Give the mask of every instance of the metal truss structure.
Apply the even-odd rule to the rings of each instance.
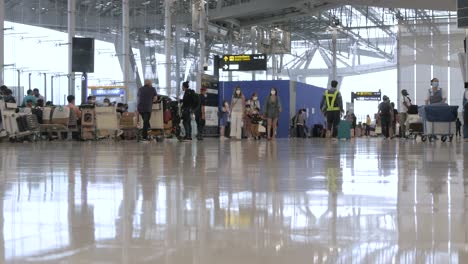
[[[207,19],[206,44],[206,54],[241,53],[268,51],[281,59],[274,71],[280,76],[301,77],[330,76],[331,68],[336,67],[336,75],[341,77],[396,68],[396,44],[397,38],[396,25],[402,21],[409,23],[419,20],[429,21],[442,16],[453,16],[454,1],[421,0],[411,1],[393,0],[389,1],[379,0],[368,1],[364,0],[345,1],[333,0],[204,0]],[[132,47],[140,49],[142,69],[150,69],[155,74],[158,63],[155,59],[154,53],[164,54],[165,34],[165,10],[170,10],[172,17],[171,35],[173,39],[172,60],[171,68],[175,75],[185,71],[186,60],[198,61],[200,54],[198,31],[193,28],[194,21],[192,15],[196,0],[172,0],[170,8],[165,8],[165,0],[131,0],[130,5],[130,38]],[[122,0],[76,0],[76,33],[114,43],[121,33]],[[9,21],[48,28],[67,32],[67,0],[5,0],[5,19]],[[283,32],[283,41],[275,47],[268,46],[262,39],[270,39],[275,30]],[[314,56],[321,56],[329,69],[321,69],[312,63]],[[363,63],[362,57],[372,58],[373,63]],[[420,10],[421,7],[442,11]],[[375,7],[366,6],[371,4]]]

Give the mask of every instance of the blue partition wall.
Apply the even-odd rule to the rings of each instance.
[[[309,117],[307,121],[307,126],[311,127],[316,124],[324,124],[325,120],[320,110],[320,104],[324,93],[326,89],[302,83],[296,83],[296,110],[303,108],[308,109]]]
[[[235,87],[241,87],[242,90],[247,99],[249,99],[253,92],[257,92],[261,103],[263,108],[263,106],[267,97],[270,92],[272,87],[275,87],[278,91],[279,96],[283,107],[282,112],[279,119],[278,136],[280,138],[288,138],[289,136],[290,102],[290,80],[285,81],[250,81],[228,82],[221,82],[219,87],[220,101],[221,106],[224,99],[230,101]]]

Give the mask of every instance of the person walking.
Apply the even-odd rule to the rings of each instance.
[[[230,111],[231,115],[231,124],[230,137],[233,139],[238,139],[238,140],[242,139],[242,124],[245,113],[245,99],[244,95],[243,95],[240,87],[237,87],[234,92],[232,96],[230,107],[231,107]]]
[[[184,92],[184,95],[182,101],[182,114],[183,124],[185,132],[185,136],[184,141],[191,141],[192,139],[192,116],[195,112],[198,107],[199,96],[193,90],[189,88],[189,82],[187,81],[182,84],[182,88]]]
[[[366,122],[366,135],[367,137],[370,136],[371,124],[372,120],[371,122],[371,119],[369,115],[367,115]]]
[[[142,118],[143,122],[142,137],[142,142],[146,142],[148,139],[148,131],[150,128],[150,123],[152,108],[153,103],[157,101],[157,94],[156,89],[152,86],[152,81],[148,79],[144,81],[144,86],[139,89],[137,96],[138,98],[137,109]]]
[[[456,123],[456,137],[461,137],[461,130],[462,124],[459,118],[457,118]]]
[[[327,124],[327,134],[329,138],[336,138],[338,135],[338,128],[340,121],[341,116],[344,111],[343,106],[343,102],[341,94],[337,88],[339,83],[335,79],[331,83],[331,88],[326,91],[323,96],[320,107],[322,111],[326,118]]]
[[[401,136],[402,138],[406,138],[406,124],[408,116],[408,112],[409,108],[411,105],[411,99],[409,98],[409,94],[406,89],[405,89],[401,91],[402,97],[400,108],[400,114],[399,112],[400,118]]]
[[[276,88],[272,88],[264,104],[263,110],[263,114],[264,116],[267,120],[267,139],[271,141],[272,137],[276,137],[276,133],[277,129],[279,116],[282,111],[282,106],[281,101]]]
[[[382,132],[386,140],[390,138],[390,134],[391,124],[393,113],[393,109],[390,103],[390,98],[389,100],[388,96],[384,95],[383,98],[383,102],[379,104],[379,112],[382,129]]]
[[[226,137],[226,130],[225,130],[228,124],[229,113],[230,109],[229,102],[225,100],[223,101],[223,105],[220,110],[220,116],[219,120],[220,128],[220,140],[224,140]]]
[[[306,113],[305,109],[300,109],[297,114],[295,118],[295,123],[297,132],[297,137],[300,138],[306,138],[305,128],[306,124]]]
[[[203,134],[206,123],[205,109],[206,105],[207,95],[207,88],[202,86],[201,90],[201,94],[199,95],[200,99],[200,104],[196,110],[195,117],[196,117],[197,129],[197,140],[201,141],[202,139],[203,141]]]

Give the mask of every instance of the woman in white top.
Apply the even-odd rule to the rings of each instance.
[[[245,110],[245,99],[244,95],[243,95],[240,87],[237,87],[234,92],[232,97],[230,106],[231,108],[231,124],[230,137],[232,138],[239,139],[239,141],[242,137],[242,121],[244,116]]]

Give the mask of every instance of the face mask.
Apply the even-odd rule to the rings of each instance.
[[[206,98],[207,98],[207,94],[202,95]]]
[[[276,91],[271,91],[271,95],[276,95]]]
[[[239,95],[241,94],[241,91],[236,91],[236,94]]]
[[[439,86],[439,82],[433,82],[432,85],[434,88],[438,88]]]
[[[258,97],[253,97],[254,102],[255,101],[258,100]]]

